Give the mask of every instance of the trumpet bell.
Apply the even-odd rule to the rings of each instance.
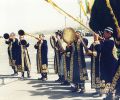
[[[25,34],[24,30],[19,30],[18,33],[20,36],[26,35]]]
[[[75,31],[73,28],[65,28],[63,31],[63,38],[64,42],[67,42],[65,43],[70,44],[74,42],[76,38]]]
[[[25,40],[21,40],[21,45],[27,45],[27,41]]]
[[[9,35],[10,34],[6,33],[2,36],[6,39],[9,39]]]

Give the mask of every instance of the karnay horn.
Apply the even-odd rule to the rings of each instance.
[[[35,36],[24,32],[24,30],[19,30],[18,33],[20,36],[27,35],[34,38],[38,40],[38,37]]]

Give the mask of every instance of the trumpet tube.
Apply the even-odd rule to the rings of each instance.
[[[44,0],[49,3],[60,13],[67,17],[69,17],[78,23],[83,27],[92,33],[92,34],[96,34],[94,31],[86,26],[78,19],[69,14],[58,6],[58,5],[51,0]]]
[[[35,36],[24,32],[23,30],[19,30],[18,33],[20,36],[27,35],[36,39],[39,40],[38,37]]]

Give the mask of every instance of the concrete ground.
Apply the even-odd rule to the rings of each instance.
[[[9,75],[13,73],[11,68],[9,65],[8,60],[7,49],[7,45],[4,44],[4,40],[2,38],[0,41],[0,100],[69,100],[101,100],[104,98],[102,97],[93,97],[92,93],[96,92],[94,91],[96,90],[91,89],[90,82],[90,58],[86,58],[87,65],[88,69],[89,77],[89,81],[87,81],[85,85],[86,89],[86,91],[84,95],[80,95],[79,93],[72,93],[70,90],[70,86],[62,86],[58,83],[55,83],[54,80],[58,79],[57,75],[54,74],[53,65],[53,58],[54,54],[52,49],[50,46],[49,42],[48,40],[49,50],[48,56],[49,60],[49,69],[48,80],[45,82],[43,82],[36,79],[39,77],[41,77],[37,74],[36,67],[36,62],[35,60],[36,52],[34,48],[34,45],[36,41],[33,39],[28,39],[28,40],[30,43],[29,52],[32,63],[31,74],[32,77],[29,79],[21,80],[19,79],[20,75],[20,72],[18,77],[13,77]],[[50,37],[47,37],[47,41],[48,39]],[[90,39],[91,41],[93,40],[91,39]]]

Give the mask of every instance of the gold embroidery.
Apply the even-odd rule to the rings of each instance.
[[[46,64],[43,64],[42,66],[41,73],[47,73],[48,72],[48,68]]]

